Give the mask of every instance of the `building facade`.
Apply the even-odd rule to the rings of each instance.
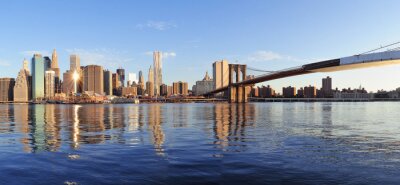
[[[316,98],[317,92],[316,87],[314,86],[307,86],[309,87],[304,87],[304,98]]]
[[[46,71],[45,74],[45,98],[48,99],[52,99],[55,95],[55,72],[53,71]]]
[[[103,94],[104,92],[103,72],[103,68],[102,66],[94,65],[89,65],[84,68],[83,77],[83,91],[90,91],[99,94]]]
[[[116,70],[116,72],[118,75],[120,83],[120,86],[125,87],[125,69],[120,68]]]
[[[283,87],[282,91],[283,97],[288,98],[294,98],[296,95],[296,88],[294,87],[289,86],[287,87]]]
[[[179,81],[180,82],[174,82],[173,85],[173,94],[176,95],[180,95],[187,96],[188,94],[188,84],[187,82],[183,82]]]
[[[45,69],[45,65],[44,60],[41,54],[34,54],[34,55],[32,59],[32,99],[35,99],[33,100],[44,98],[44,80],[45,76],[44,75]]]
[[[228,85],[229,83],[229,65],[227,60],[220,60],[222,61],[217,61],[213,63],[213,73],[214,89],[217,89]]]
[[[147,83],[146,81],[146,94],[151,97],[155,96],[154,95],[154,85],[152,81],[148,81]]]
[[[332,77],[331,79],[328,75],[327,77],[322,79],[322,84],[321,93],[322,97],[327,98],[331,98],[333,97],[332,84]]]
[[[160,87],[163,83],[162,76],[162,53],[159,51],[155,51],[153,52],[153,56],[154,74],[153,72],[154,78],[154,92],[156,96],[160,95]]]
[[[14,78],[0,78],[0,102],[9,102],[13,101],[14,90],[15,80]]]
[[[112,77],[112,75],[111,71],[105,70],[103,76],[104,80],[103,78],[104,86],[104,91],[105,95],[113,95]]]
[[[201,81],[197,81],[193,88],[192,87],[193,93],[197,96],[199,96],[211,91],[214,89],[214,81],[209,76],[207,71],[205,75],[205,76]]]
[[[15,82],[15,84],[13,92],[13,96],[14,102],[28,102],[29,100],[29,93],[28,78],[25,70],[23,69],[21,69],[19,73]]]

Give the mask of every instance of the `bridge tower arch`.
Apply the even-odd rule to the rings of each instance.
[[[237,85],[237,83],[245,80],[246,78],[246,71],[247,67],[246,65],[238,64],[229,64],[229,82],[228,87],[229,85],[228,92],[228,99],[230,103],[244,103],[248,101],[248,96],[250,93],[250,86],[242,85]]]

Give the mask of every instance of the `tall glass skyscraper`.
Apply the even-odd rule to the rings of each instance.
[[[32,59],[32,97],[34,100],[37,99],[44,98],[44,80],[45,74],[44,76],[45,70],[45,65],[44,60],[41,54],[34,54],[33,58]]]
[[[154,51],[153,55],[154,75],[154,92],[156,96],[160,95],[160,86],[163,82],[162,81],[162,53],[158,51]]]

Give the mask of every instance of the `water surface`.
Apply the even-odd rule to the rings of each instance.
[[[279,184],[395,184],[400,181],[400,104],[395,102],[320,103],[298,103],[199,104],[151,104],[129,105],[0,105],[0,184],[148,184]]]

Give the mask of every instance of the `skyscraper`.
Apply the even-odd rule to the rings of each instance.
[[[121,68],[118,68],[120,69],[116,69],[118,70],[116,71],[119,77],[119,82],[120,80],[121,86],[123,86],[124,88],[125,84],[125,70]]]
[[[55,72],[50,70],[46,71],[45,72],[45,97],[46,99],[50,99],[54,97],[55,91]]]
[[[163,83],[162,78],[162,53],[158,51],[154,51],[153,53],[154,73],[153,72],[154,78],[154,86],[155,90],[154,91],[155,95],[160,95],[160,85]]]
[[[213,73],[214,89],[217,89],[228,85],[229,81],[229,65],[227,60],[220,60],[222,61],[217,61],[213,63]]]
[[[154,85],[152,81],[148,81],[147,83],[146,81],[146,91],[149,97],[150,95],[150,97],[154,96]]]
[[[76,71],[80,71],[81,67],[80,69],[80,58],[79,56],[74,54],[75,55],[70,55],[70,71],[72,72]]]
[[[104,91],[106,95],[113,95],[112,79],[112,75],[111,71],[107,70],[105,70],[104,73],[103,78],[104,76],[103,84],[104,82]]]
[[[145,93],[145,82],[144,77],[141,70],[140,72],[139,70],[139,74],[138,87],[138,95],[144,95]]]
[[[44,98],[44,78],[45,66],[44,61],[41,54],[34,54],[33,58],[32,59],[32,97],[34,100]]]
[[[15,83],[14,90],[14,102],[28,102],[29,100],[29,92],[28,79],[26,71],[24,69],[25,65],[19,72]]]
[[[43,57],[44,61],[44,66],[45,66],[44,70],[46,71],[50,69],[51,67],[51,59],[47,56],[45,56]]]
[[[154,86],[154,72],[152,66],[150,66],[148,74],[148,81],[153,83]]]
[[[60,79],[61,79],[60,73],[60,69],[58,63],[58,55],[57,57],[56,49],[54,49],[52,55],[51,66],[51,70],[55,72],[55,91],[56,93],[60,93],[61,91],[61,83]]]
[[[59,77],[60,75],[59,71],[58,58],[57,54],[56,49],[54,49],[52,55],[52,60],[51,67],[55,72],[56,77]],[[58,69],[58,71],[54,70],[57,69]]]
[[[327,77],[322,79],[322,94],[324,98],[329,98],[333,97],[332,84],[332,80],[328,75]]]
[[[83,77],[83,91],[90,91],[99,94],[103,94],[104,92],[103,73],[103,68],[102,66],[94,65],[89,65],[84,68]]]

